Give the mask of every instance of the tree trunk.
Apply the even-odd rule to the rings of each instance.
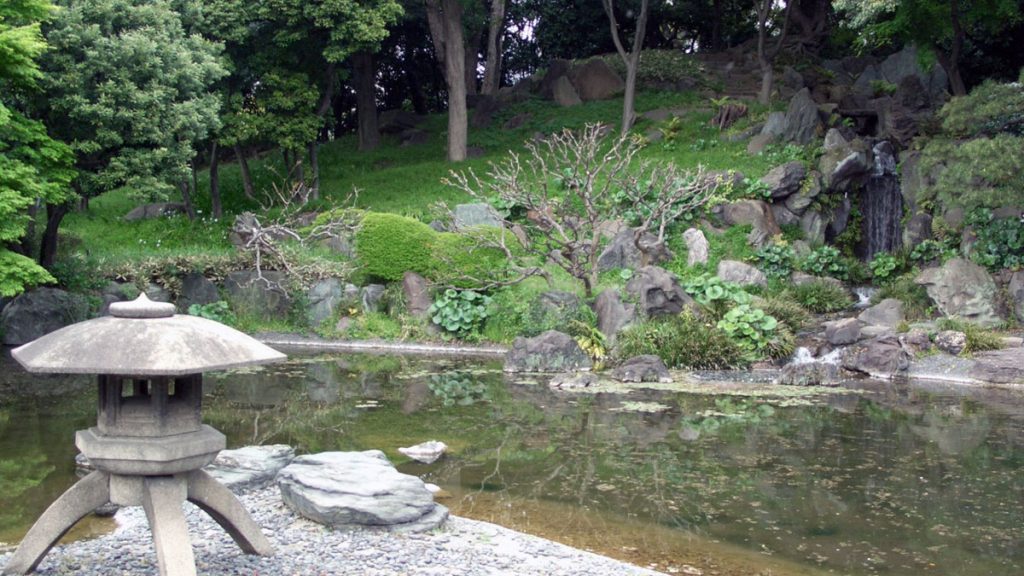
[[[949,77],[951,88],[954,96],[964,96],[967,92],[959,68],[959,62],[965,37],[965,32],[960,21],[959,0],[950,0],[950,10],[953,35],[947,70]]]
[[[468,119],[466,100],[465,54],[462,25],[462,8],[460,0],[442,0],[445,42],[445,65],[448,90],[448,161],[457,162],[465,160],[467,155]]]
[[[427,21],[436,58],[442,70],[445,71],[445,61],[447,52],[445,47],[446,39],[446,32],[445,23],[441,13],[442,9],[440,4],[441,0],[425,0]]]
[[[771,96],[773,88],[774,77],[774,73],[772,64],[764,61],[761,62],[762,80],[758,96],[758,101],[762,104],[766,105],[770,103]]]
[[[711,49],[714,51],[719,51],[723,49],[722,34],[723,8],[722,4],[724,0],[712,0],[711,25],[711,39],[710,37]]]
[[[309,198],[312,200],[319,200],[320,196],[319,183],[320,185],[320,176],[318,156],[319,140],[315,140],[310,143],[308,152],[310,160],[311,171],[310,194]]]
[[[254,186],[246,155],[240,144],[235,144],[233,148],[239,165],[243,186],[243,190],[244,194],[248,200],[255,200],[255,195]]]
[[[302,157],[298,151],[295,151],[292,157],[294,161],[293,169],[294,177],[294,181],[298,186],[306,186],[305,173]]]
[[[481,88],[481,93],[487,95],[495,95],[500,88],[501,76],[505,8],[506,0],[491,0],[491,9],[486,50],[487,51],[484,77]]]
[[[635,117],[635,103],[636,83],[639,60],[639,51],[638,51],[633,64],[627,67],[627,75],[624,96],[621,130],[621,134],[626,134],[632,127]]]
[[[477,66],[479,58],[479,47],[482,37],[482,27],[472,33],[465,45],[464,69],[466,92],[469,96],[478,94],[477,85]]]
[[[642,0],[640,13],[637,18],[635,31],[630,50],[627,52],[620,38],[619,29],[614,9],[613,0],[602,0],[602,4],[608,18],[612,37],[616,50],[624,62],[627,72],[621,129],[621,133],[625,134],[631,129],[635,115],[634,107],[636,82],[648,14],[649,0]]]
[[[211,145],[209,170],[211,209],[213,218],[220,219],[223,217],[223,212],[219,182],[219,171],[218,144],[215,140]]]
[[[353,68],[355,79],[355,86],[357,105],[359,151],[367,151],[376,149],[380,142],[380,135],[378,125],[376,97],[375,71],[372,53],[367,52],[360,52],[353,55]]]
[[[69,204],[61,204],[59,205],[47,204],[46,210],[47,214],[47,223],[41,240],[40,251],[40,265],[48,269],[52,267],[54,263],[58,248],[58,234],[60,223],[69,210]]]
[[[192,185],[188,179],[183,179],[179,184],[186,215],[191,220],[195,220],[195,210],[193,202],[193,194]]]
[[[405,77],[410,99],[414,112],[419,115],[425,115],[429,113],[430,109],[423,89],[422,80],[419,71],[416,66],[414,58],[407,52],[404,58]]]
[[[17,245],[11,247],[16,252],[27,257],[31,257],[35,240],[37,220],[37,216],[42,205],[42,198],[37,198],[27,210],[28,214],[27,224],[25,232]]]

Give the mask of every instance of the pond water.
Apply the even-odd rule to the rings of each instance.
[[[207,375],[204,420],[227,434],[232,447],[255,443],[289,443],[304,452],[382,448],[401,469],[442,486],[453,513],[494,522],[672,573],[795,575],[807,574],[977,575],[1024,574],[1024,393],[914,384],[858,383],[856,388],[831,391],[772,387],[754,381],[726,383],[689,378],[679,384],[637,389],[614,388],[598,393],[554,392],[539,378],[509,378],[494,361],[341,354],[293,357],[286,363],[257,369]],[[15,544],[42,510],[73,482],[73,431],[94,424],[95,390],[87,378],[28,377],[5,355],[0,362],[0,542]],[[409,462],[396,449],[432,438],[448,443],[451,452],[432,466]],[[110,529],[110,520],[89,520],[71,537],[83,537]]]

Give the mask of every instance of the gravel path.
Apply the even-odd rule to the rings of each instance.
[[[212,575],[281,576],[359,575],[364,576],[446,575],[473,576],[481,575],[622,576],[638,575],[652,576],[658,573],[488,523],[455,517],[450,517],[443,529],[420,534],[392,534],[374,531],[334,531],[296,516],[282,503],[277,487],[269,487],[239,497],[277,549],[276,555],[268,558],[244,555],[210,518],[190,504],[185,506],[199,573]],[[56,547],[45,557],[36,573],[43,575],[117,575],[148,576],[157,574],[156,560],[142,508],[134,507],[118,511],[118,529],[106,536]],[[8,558],[0,555],[0,571]]]

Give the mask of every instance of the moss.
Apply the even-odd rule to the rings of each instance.
[[[408,217],[392,214],[370,212],[365,215],[356,234],[356,249],[359,261],[365,273],[372,278],[387,281],[399,281],[405,271],[410,271],[428,276],[433,267],[432,249],[437,233],[427,225]]]

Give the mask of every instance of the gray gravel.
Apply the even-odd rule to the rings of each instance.
[[[335,531],[296,516],[282,502],[277,487],[269,487],[239,497],[277,549],[276,555],[268,558],[245,555],[209,517],[188,503],[185,507],[199,574],[215,575],[358,575],[362,576],[449,575],[470,576],[483,575],[620,576],[661,574],[485,522],[451,517],[442,529],[420,534],[393,534],[376,531]],[[119,527],[110,535],[56,547],[45,557],[36,573],[43,575],[122,575],[145,576],[158,574],[156,560],[142,508],[134,507],[120,510],[116,516]],[[7,556],[0,556],[0,570],[6,564]]]

